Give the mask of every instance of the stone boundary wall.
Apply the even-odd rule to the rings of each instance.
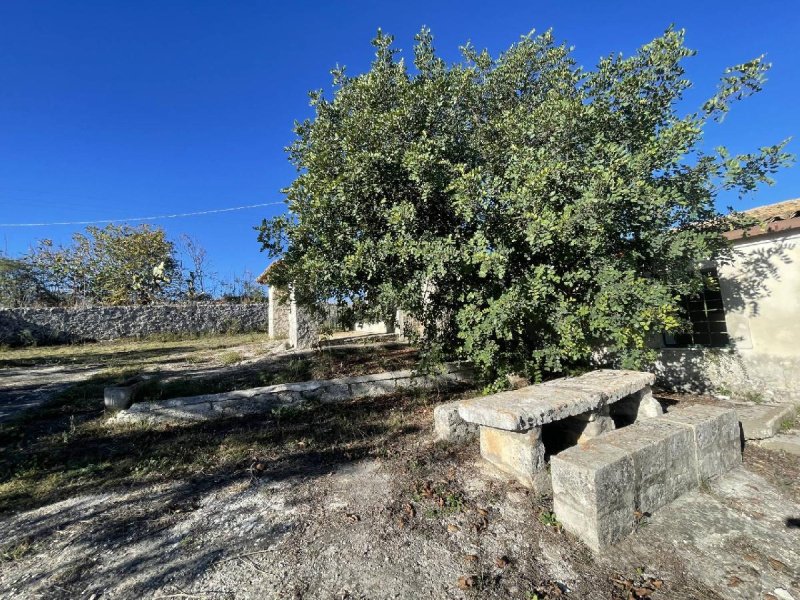
[[[473,382],[473,372],[468,366],[461,364],[447,364],[441,374],[421,375],[411,370],[394,371],[361,376],[283,384],[220,393],[150,402],[134,403],[128,410],[120,411],[113,419],[118,422],[139,423],[181,423],[268,413],[274,409],[285,407],[296,407],[309,402],[335,403],[356,398],[373,397],[391,394],[400,389],[417,387],[422,388],[450,387]]]
[[[242,304],[203,302],[199,303],[153,305],[85,307],[79,308],[0,308],[0,344],[16,345],[33,343],[42,344],[109,340],[133,337],[143,337],[156,334],[197,334],[266,332],[268,328],[268,303],[252,303]]]

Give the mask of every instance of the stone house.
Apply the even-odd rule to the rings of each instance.
[[[686,300],[687,314],[693,325],[691,333],[673,336],[665,334],[660,341],[659,359],[655,367],[661,383],[677,389],[714,393],[758,401],[763,400],[787,402],[800,400],[800,199],[750,209],[744,213],[760,221],[760,225],[744,230],[731,231],[724,235],[733,243],[734,255],[730,264],[705,264],[704,270],[710,283],[700,296]]]

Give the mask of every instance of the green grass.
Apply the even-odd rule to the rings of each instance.
[[[219,359],[222,364],[228,366],[238,364],[244,360],[244,356],[240,352],[234,351],[230,351],[224,353],[220,355]]]
[[[142,340],[119,340],[115,341],[25,348],[0,348],[0,367],[17,367],[54,365],[109,364],[113,366],[132,362],[145,363],[162,359],[170,355],[217,350],[239,345],[267,341],[267,334],[258,333],[228,335],[213,335],[176,339],[169,339],[173,336],[159,336]]]

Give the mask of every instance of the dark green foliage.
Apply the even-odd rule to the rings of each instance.
[[[461,63],[449,66],[436,56],[429,31],[418,34],[412,70],[399,58],[391,37],[380,33],[373,42],[377,54],[369,72],[352,78],[336,68],[332,100],[317,92],[310,94],[316,117],[296,125],[297,140],[287,149],[299,175],[286,191],[289,214],[262,222],[259,239],[265,251],[284,260],[270,275],[271,284],[294,284],[298,301],[351,300],[366,316],[384,318],[399,306],[424,325],[421,343],[430,357],[456,353],[473,360],[490,380],[521,371],[535,377],[586,364],[598,349],[623,366],[639,366],[652,357],[646,342],[656,332],[680,329],[678,297],[700,289],[699,263],[712,257],[725,258],[727,246],[718,231],[733,223],[715,210],[715,197],[724,190],[750,191],[791,160],[782,143],[743,156],[731,156],[721,147],[713,156],[699,149],[704,126],[724,115],[732,102],[759,90],[768,66],[760,58],[727,71],[714,97],[699,110],[682,116],[675,108],[690,84],[681,63],[694,53],[683,46],[683,32],[670,29],[629,58],[611,55],[591,70],[582,69],[551,33],[525,36],[497,59],[466,45]]]

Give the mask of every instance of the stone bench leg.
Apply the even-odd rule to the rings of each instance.
[[[664,411],[659,402],[653,397],[651,387],[647,386],[638,392],[620,400],[613,405],[613,411],[615,415],[622,415],[632,423],[642,419],[656,417],[662,415]]]
[[[591,411],[574,417],[573,426],[580,428],[578,440],[577,438],[578,443],[584,442],[615,429],[615,425],[613,420],[610,415],[610,411],[608,406],[604,406],[595,411]]]
[[[541,436],[541,428],[534,428],[526,432],[516,432],[481,426],[480,431],[480,449],[482,457],[506,473],[511,475],[524,485],[544,492],[550,488],[549,476],[546,469],[544,445]]]

